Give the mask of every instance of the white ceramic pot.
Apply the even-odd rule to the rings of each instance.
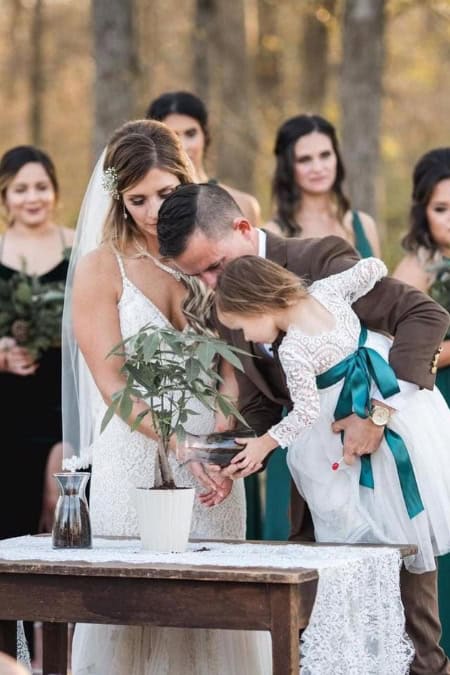
[[[144,549],[148,550],[166,552],[184,552],[187,548],[191,524],[193,506],[195,495],[195,488],[157,489],[135,488],[133,492],[133,501],[137,510],[141,539]]]

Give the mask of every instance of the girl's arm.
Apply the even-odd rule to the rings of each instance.
[[[280,354],[293,406],[291,411],[277,424],[271,427],[267,433],[255,439],[237,439],[246,445],[245,449],[234,457],[229,468],[224,470],[224,475],[230,475],[235,478],[249,475],[260,469],[264,460],[269,453],[278,446],[285,447],[297,439],[304,430],[312,426],[319,417],[320,409],[320,403],[313,363],[302,355],[299,345],[287,336],[284,340],[280,349]]]
[[[359,261],[352,267],[344,271],[321,282],[326,285],[333,284],[335,293],[336,292],[347,300],[351,305],[372,290],[378,281],[387,275],[387,269],[384,263],[380,259],[373,257],[369,257]]]

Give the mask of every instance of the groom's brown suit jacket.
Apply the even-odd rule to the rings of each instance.
[[[449,315],[436,303],[423,293],[390,277],[386,277],[376,284],[375,288],[355,303],[353,308],[363,323],[370,329],[383,332],[395,336],[389,357],[390,363],[399,378],[416,384],[422,388],[433,389],[440,344],[449,326]],[[284,374],[274,344],[274,358],[270,357],[260,346],[245,341],[242,331],[231,331],[219,323],[219,332],[227,342],[243,349],[254,356],[241,357],[245,373],[236,372],[239,386],[239,408],[250,426],[259,434],[265,433],[272,425],[280,421],[283,407],[292,408]],[[266,257],[300,276],[309,283],[342,271],[354,265],[359,259],[358,253],[341,238],[332,236],[320,239],[285,239],[267,232]],[[294,489],[291,504],[291,538],[313,538],[310,516],[305,504]]]

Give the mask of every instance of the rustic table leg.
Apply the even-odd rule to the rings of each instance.
[[[43,675],[66,675],[67,671],[68,628],[67,623],[53,623],[45,622],[43,625]]]
[[[17,642],[17,625],[16,621],[12,621],[2,620],[0,623],[0,650],[6,653],[15,658],[16,658]]]
[[[270,585],[271,617],[272,655],[273,675],[298,675],[299,671],[299,592],[297,586],[286,584]]]

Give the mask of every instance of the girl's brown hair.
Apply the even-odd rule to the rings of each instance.
[[[152,169],[156,168],[172,174],[177,177],[182,185],[193,182],[188,159],[177,136],[165,125],[157,121],[139,120],[126,123],[114,133],[107,147],[104,163],[104,170],[113,169],[118,178],[116,187],[120,199],[113,199],[103,229],[103,242],[111,243],[117,251],[124,253],[127,245],[133,242],[139,243],[142,236],[129,213],[125,214],[122,193],[137,184]]]
[[[308,292],[305,284],[299,277],[272,261],[257,256],[247,255],[238,258],[227,264],[223,272],[219,277],[215,293],[216,305],[220,312],[253,315],[285,308],[295,304],[298,300],[307,296]]]

